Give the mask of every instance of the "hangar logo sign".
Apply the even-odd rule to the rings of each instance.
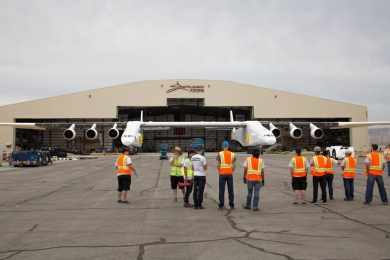
[[[169,86],[169,88],[166,92],[166,93],[170,93],[181,90],[193,93],[204,93],[205,91],[205,87],[202,85],[182,85],[178,82],[176,82],[176,84]]]

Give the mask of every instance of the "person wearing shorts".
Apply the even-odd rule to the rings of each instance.
[[[133,166],[131,158],[129,156],[129,150],[127,147],[123,148],[122,154],[118,157],[115,163],[115,167],[117,171],[118,189],[117,188],[118,194],[118,198],[117,202],[120,203],[128,203],[127,196],[130,189],[131,181],[131,176],[135,171],[134,167]]]
[[[173,151],[173,156],[169,159],[171,168],[170,169],[170,178],[171,188],[173,192],[173,201],[176,202],[178,201],[177,196],[177,188],[181,189],[184,197],[184,186],[179,186],[179,183],[184,183],[184,175],[183,162],[182,151],[180,147],[175,147]]]
[[[293,203],[294,204],[306,204],[305,199],[305,191],[307,187],[307,172],[308,174],[310,168],[307,159],[301,155],[301,150],[302,149],[298,148],[296,150],[296,154],[291,160],[289,164],[290,173],[292,178],[292,187],[295,193],[295,199]]]

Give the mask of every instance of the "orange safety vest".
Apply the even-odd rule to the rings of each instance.
[[[132,175],[132,171],[131,170],[127,164],[127,156],[125,155],[120,155],[117,159],[116,163],[117,167],[117,175]]]
[[[306,165],[306,158],[302,156],[294,156],[296,157],[292,158],[293,166],[293,172],[292,176],[295,177],[303,177],[307,176]]]
[[[383,166],[383,162],[384,162],[382,153],[378,152],[372,152],[367,156],[368,158],[370,163],[369,164],[369,169],[368,173],[372,175],[382,175],[384,172]]]
[[[326,174],[333,174],[335,173],[333,163],[333,159],[328,157],[327,156],[326,169]]]
[[[312,176],[324,176],[326,172],[327,168],[327,157],[326,157],[322,155],[317,155],[313,157],[314,166],[311,167],[311,170]]]
[[[390,148],[387,148],[384,152],[384,156],[386,161],[389,162],[390,162]]]
[[[352,179],[354,178],[356,174],[356,170],[357,160],[351,156],[344,158],[344,167],[343,178],[348,179]]]
[[[246,180],[249,181],[262,181],[263,177],[261,173],[262,173],[263,164],[263,160],[260,158],[256,158],[252,156],[247,158],[247,171]]]
[[[220,164],[218,169],[220,175],[232,175],[233,173],[233,169],[234,153],[229,151],[221,151],[220,153],[219,151]]]

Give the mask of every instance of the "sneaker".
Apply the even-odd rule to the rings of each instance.
[[[308,204],[304,201],[300,203],[303,205]]]
[[[229,207],[230,210],[234,210],[235,208],[234,204],[232,207],[232,205],[230,206]]]
[[[334,197],[330,197],[330,200],[334,200]]]
[[[224,208],[224,206],[218,206],[219,211],[220,210],[223,210]]]
[[[309,203],[314,204],[318,202],[316,201],[314,201],[314,200]]]
[[[127,201],[122,201],[122,203],[127,204],[130,202],[126,200]]]
[[[200,207],[194,206],[193,209],[198,210],[199,208]]]
[[[122,200],[117,200],[118,203],[122,203]]]
[[[190,204],[188,203],[184,203],[184,207],[187,208],[191,207],[190,206]]]
[[[349,199],[348,198],[344,198],[344,201],[349,201]]]
[[[244,209],[249,210],[251,210],[251,207],[245,206],[244,205]]]
[[[259,212],[259,208],[254,208],[253,211],[257,212],[258,210]]]
[[[294,201],[296,202],[293,202],[294,205],[298,205],[298,202]]]
[[[370,205],[370,202],[365,201],[364,204],[365,205]]]
[[[203,206],[199,206],[198,210],[199,209],[204,209],[204,207]]]

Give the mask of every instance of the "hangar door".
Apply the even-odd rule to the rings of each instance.
[[[242,121],[252,119],[253,107],[216,107],[204,106],[204,99],[172,99],[168,98],[166,107],[118,107],[118,117],[120,121],[124,121],[139,120],[141,110],[144,110],[144,121],[229,121],[229,111],[233,110],[236,120]],[[183,149],[187,150],[194,138],[202,138],[205,142],[206,151],[216,151],[220,149],[221,143],[225,140],[230,140],[230,130],[220,129],[211,129],[193,128],[178,127],[162,130],[144,131],[144,144],[141,151],[148,152],[158,152],[161,144],[167,144],[171,147],[175,146],[179,146]]]

